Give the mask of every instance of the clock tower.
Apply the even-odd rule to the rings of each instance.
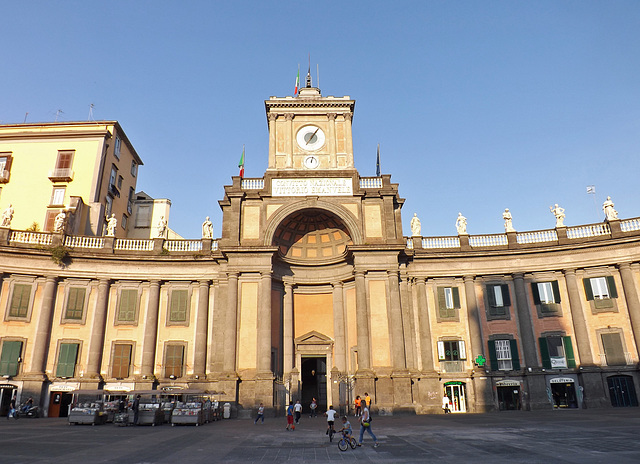
[[[311,171],[354,170],[351,124],[355,102],[348,96],[340,97],[322,96],[319,88],[312,86],[311,77],[308,73],[305,87],[301,89],[296,97],[272,97],[264,103],[269,127],[269,148],[268,171]]]

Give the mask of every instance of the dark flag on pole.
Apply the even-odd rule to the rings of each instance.
[[[378,143],[377,149],[377,153],[376,170],[376,177],[380,177],[380,172],[381,174],[380,167],[380,147]]]

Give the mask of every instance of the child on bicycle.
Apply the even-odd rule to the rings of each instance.
[[[342,432],[343,436],[347,439],[351,439],[352,435],[352,427],[347,417],[348,416],[343,416],[341,420],[342,420],[342,428],[338,431]]]

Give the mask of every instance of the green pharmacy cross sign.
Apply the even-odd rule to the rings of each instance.
[[[483,367],[484,366],[486,362],[486,358],[482,355],[478,355],[475,360],[475,364],[479,367]]]

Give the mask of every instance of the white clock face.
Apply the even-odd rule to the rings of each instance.
[[[300,148],[309,151],[314,151],[323,147],[325,143],[325,133],[318,127],[313,125],[309,125],[301,128],[297,133],[296,140]]]
[[[319,165],[319,160],[316,156],[312,155],[308,156],[304,159],[304,165],[309,169],[314,169],[318,167]]]

